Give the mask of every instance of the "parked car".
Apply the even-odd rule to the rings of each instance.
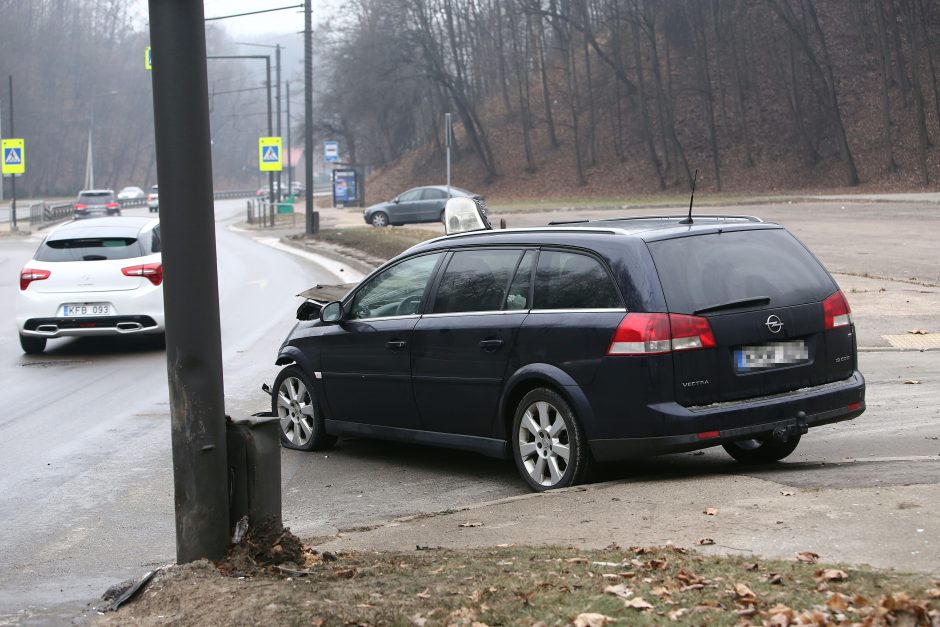
[[[84,190],[80,191],[75,202],[73,204],[74,216],[76,219],[100,216],[117,216],[121,215],[121,206],[112,190],[105,190]]]
[[[303,183],[299,181],[291,181],[290,188],[291,193],[295,196],[304,196],[306,192],[305,188]]]
[[[339,435],[354,435],[462,449],[514,460],[521,477],[536,491],[584,482],[592,463],[687,451],[720,445],[740,463],[771,463],[791,455],[809,428],[857,417],[865,410],[863,375],[857,370],[856,337],[848,301],[820,262],[784,227],[749,217],[710,216],[685,224],[677,217],[623,218],[535,228],[461,233],[419,244],[383,265],[358,285],[309,292],[297,315],[300,320],[280,348],[276,363],[283,366],[273,385],[272,408],[280,419],[284,447],[308,450],[327,449]]]
[[[133,186],[125,187],[117,194],[118,200],[133,200],[144,199],[146,196],[145,192],[141,188]]]
[[[159,212],[159,200],[158,185],[153,185],[147,198],[148,206],[150,212]]]
[[[485,208],[485,201],[483,197],[463,189],[451,187],[449,197],[446,186],[427,186],[410,189],[389,201],[373,205],[364,209],[364,219],[366,223],[378,227],[414,223],[443,222],[443,213],[445,204],[449,198],[462,197],[472,198],[479,205]]]
[[[164,322],[160,226],[157,218],[113,217],[68,222],[56,228],[47,235],[32,258],[21,271],[16,320],[22,350],[28,354],[42,353],[49,339],[71,336],[89,336],[164,333]]]

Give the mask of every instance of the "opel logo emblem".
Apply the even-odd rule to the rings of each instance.
[[[765,324],[769,331],[773,333],[779,333],[782,329],[784,325],[780,319],[777,315],[770,315],[766,320]]]

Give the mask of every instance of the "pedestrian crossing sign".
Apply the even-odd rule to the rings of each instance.
[[[278,171],[282,171],[282,166],[281,148],[282,142],[280,137],[259,137],[259,168],[261,172]]]
[[[25,158],[24,139],[3,139],[0,148],[0,152],[2,152],[2,174],[25,174]]]
[[[151,46],[146,46],[145,49],[145,69],[152,70],[152,57]]]

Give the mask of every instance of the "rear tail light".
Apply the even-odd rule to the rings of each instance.
[[[668,353],[673,351],[690,350],[716,347],[715,340],[707,319],[700,317],[677,314],[655,313],[628,313],[617,328],[607,354],[611,355],[639,355]]]
[[[826,330],[852,325],[851,310],[847,301],[841,291],[837,291],[826,299],[823,303],[824,317],[824,325]]]
[[[106,208],[111,209],[115,209],[120,208],[120,204],[116,202],[106,203]]]
[[[75,204],[74,205],[74,209],[83,209],[87,208],[87,205],[82,203],[77,203]]]
[[[25,268],[21,271],[20,278],[20,287],[21,291],[25,291],[32,281],[48,279],[51,273],[47,270],[41,269],[35,269]]]
[[[123,268],[122,273],[126,276],[131,276],[146,277],[153,285],[157,286],[162,283],[163,275],[161,263],[152,263],[148,264],[138,265]]]

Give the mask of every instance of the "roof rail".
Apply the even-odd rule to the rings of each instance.
[[[660,220],[683,219],[688,216],[683,215],[648,215],[644,216],[629,216],[613,218],[605,218],[597,220],[597,222],[616,221],[639,220]],[[755,216],[746,215],[716,214],[694,214],[692,219],[702,218],[706,218],[728,220],[735,220],[762,223],[763,220]]]
[[[484,234],[488,235],[507,234],[505,235],[533,232],[544,232],[553,233],[566,232],[589,233],[614,234],[628,234],[626,230],[615,227],[590,227],[582,228],[574,227],[566,229],[562,229],[549,226],[538,226],[534,227],[524,227],[505,229],[482,230],[462,232],[435,238],[415,245],[416,246],[439,241]]]

